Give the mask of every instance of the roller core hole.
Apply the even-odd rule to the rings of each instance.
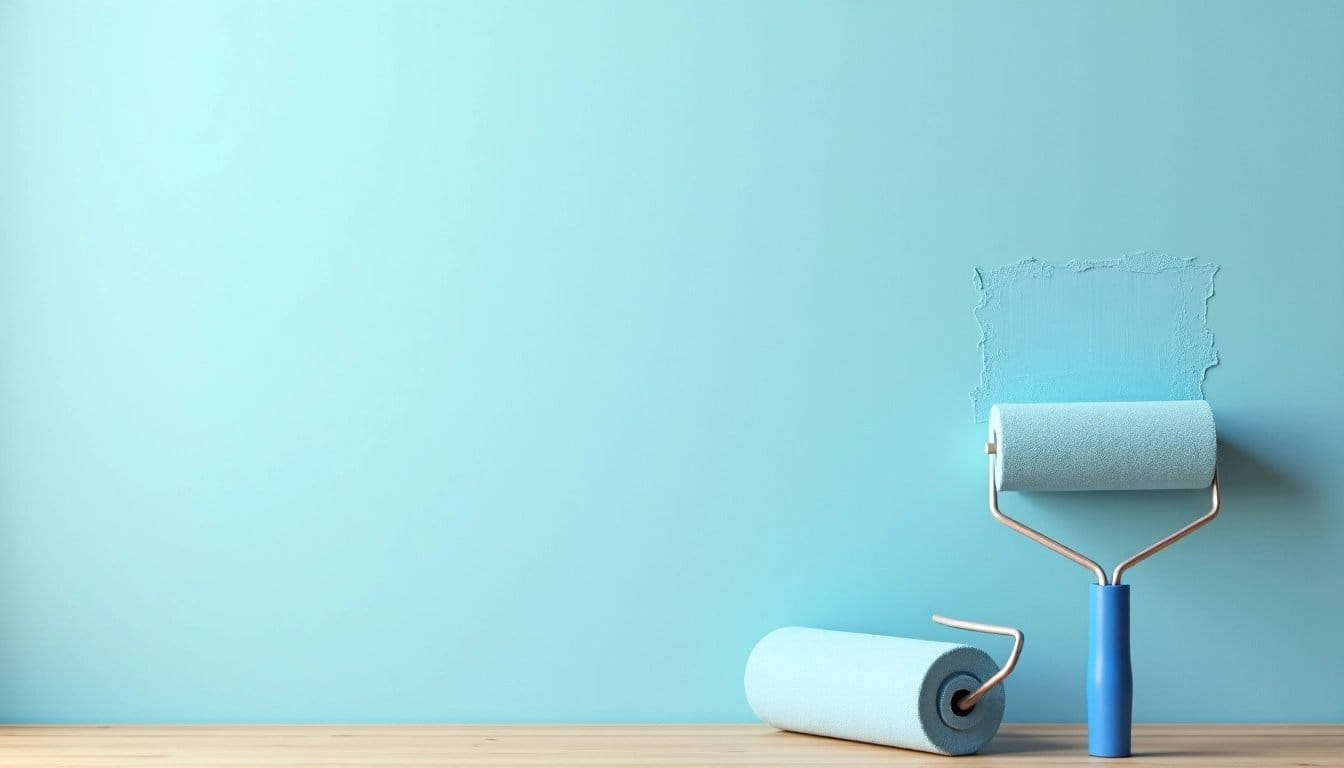
[[[954,714],[961,716],[969,715],[974,709],[975,705],[964,707],[961,702],[970,695],[971,691],[963,689],[959,689],[952,694],[951,701],[951,708]]]

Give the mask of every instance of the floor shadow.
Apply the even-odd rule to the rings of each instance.
[[[976,754],[983,755],[1003,755],[1027,753],[1076,752],[1085,749],[1085,740],[1076,737],[1000,734]]]
[[[1135,751],[1131,753],[1130,758],[1198,758],[1221,757],[1234,757],[1239,755],[1244,758],[1245,754],[1232,751],[1210,750],[1164,750],[1160,751]]]

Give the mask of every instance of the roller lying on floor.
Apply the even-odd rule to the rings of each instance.
[[[934,621],[959,628],[1012,636],[1015,644],[1002,670],[981,649],[959,644],[788,626],[774,631],[757,643],[746,664],[745,683],[748,702],[761,721],[782,729],[949,755],[964,755],[976,752],[994,737],[1004,716],[1005,696],[1001,682],[1013,669],[1022,651],[1023,635],[1016,629],[934,616]]]

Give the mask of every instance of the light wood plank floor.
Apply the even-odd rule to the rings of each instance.
[[[1086,756],[1084,728],[1076,725],[1007,725],[980,756],[952,758],[782,732],[758,725],[591,726],[449,725],[445,726],[0,726],[0,765],[10,768],[105,768],[109,766],[190,766],[194,768],[314,768],[318,766],[369,766],[379,768],[426,766],[642,766],[809,766],[940,766],[1024,766],[1145,765],[1242,767],[1307,766],[1344,766],[1344,725],[1288,726],[1260,725],[1179,726],[1143,725],[1135,727],[1135,758],[1123,764]]]

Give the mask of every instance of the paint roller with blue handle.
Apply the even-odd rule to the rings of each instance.
[[[1220,507],[1216,467],[1216,432],[1210,405],[1201,401],[1031,404],[998,404],[991,408],[989,434],[989,509],[997,521],[1092,571],[1097,580],[1089,592],[1090,631],[1087,685],[1089,754],[1101,757],[1130,756],[1133,688],[1130,658],[1129,585],[1120,583],[1126,570],[1205,525],[1217,515]],[[1120,563],[1110,577],[1095,561],[1003,513],[998,506],[999,491],[1122,490],[1186,489],[1207,487],[1211,490],[1212,508],[1199,518]]]

